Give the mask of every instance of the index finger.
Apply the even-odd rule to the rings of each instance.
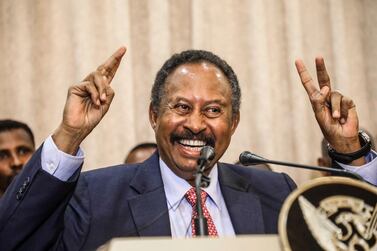
[[[306,68],[302,60],[301,59],[297,59],[295,62],[296,68],[299,75],[302,83],[308,95],[311,97],[315,94],[319,92],[319,90],[315,87],[314,82],[310,74]]]
[[[121,47],[109,58],[106,61],[106,62],[99,66],[97,69],[103,76],[107,78],[109,82],[111,81],[115,74],[120,64],[121,60],[124,55],[126,51],[126,47]]]

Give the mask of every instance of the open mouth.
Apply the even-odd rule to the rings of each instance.
[[[182,153],[188,157],[192,157],[196,158],[200,156],[200,152],[204,146],[210,146],[215,147],[215,140],[214,136],[208,133],[207,134],[203,132],[197,134],[193,134],[191,131],[187,130],[184,131],[179,133],[175,132],[171,134],[170,140],[172,144],[176,144],[182,151]]]
[[[178,143],[189,150],[193,151],[200,152],[202,148],[206,145],[206,142],[201,140],[196,140],[184,139],[180,139],[182,140],[178,140]]]

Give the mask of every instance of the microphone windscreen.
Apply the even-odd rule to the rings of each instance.
[[[264,158],[254,154],[248,151],[245,151],[241,153],[239,157],[239,160],[242,165],[254,165],[256,164],[265,163],[265,159]]]
[[[205,146],[201,149],[200,154],[200,159],[207,161],[212,161],[214,159],[215,155],[215,151],[213,147],[209,146]]]

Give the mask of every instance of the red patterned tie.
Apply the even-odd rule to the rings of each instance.
[[[201,190],[201,197],[202,209],[204,217],[207,219],[208,231],[209,236],[218,236],[217,230],[206,206],[205,207],[205,202],[208,195],[205,191]],[[198,215],[198,213],[196,209],[196,196],[195,189],[193,186],[185,195],[185,197],[192,207],[193,208],[192,215],[191,223],[192,231],[192,236],[195,237],[196,235],[194,220]]]

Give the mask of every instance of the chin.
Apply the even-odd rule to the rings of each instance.
[[[189,159],[183,159],[185,160],[178,161],[176,162],[176,166],[181,170],[186,172],[195,171],[196,171],[197,167],[197,160]]]

